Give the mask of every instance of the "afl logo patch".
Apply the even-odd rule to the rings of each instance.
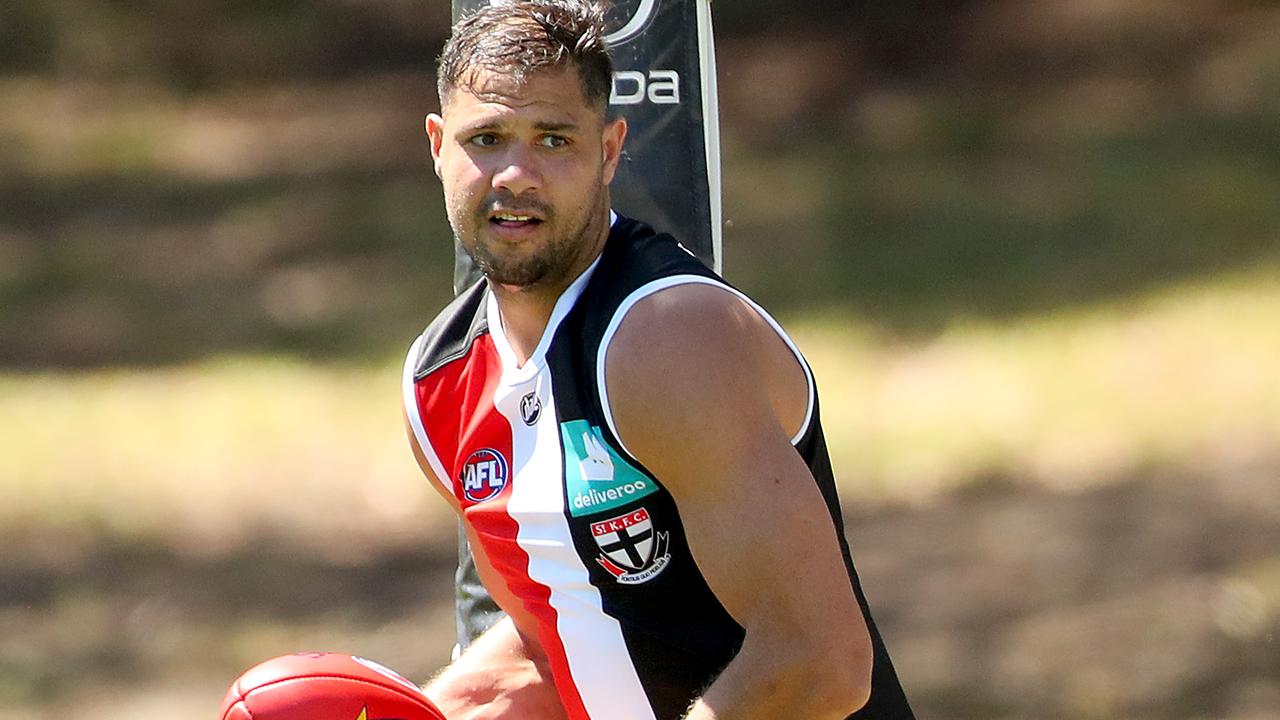
[[[542,411],[542,403],[536,391],[531,391],[522,398],[520,404],[520,412],[522,420],[526,426],[533,426],[537,421]]]
[[[484,448],[471,454],[464,464],[460,475],[460,479],[466,499],[477,503],[491,500],[501,493],[508,483],[509,470],[507,460],[495,450]]]

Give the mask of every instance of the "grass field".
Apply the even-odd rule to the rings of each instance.
[[[958,324],[925,343],[893,340],[837,316],[788,322],[816,370],[855,554],[916,703],[936,717],[1036,717],[1033,700],[1075,717],[1201,717],[1168,714],[1197,683],[1228,688],[1199,696],[1207,717],[1253,720],[1277,693],[1274,631],[1280,623],[1280,461],[1279,284],[1274,270],[1261,268],[1230,278],[1169,289],[1129,303],[1046,315],[1031,322]],[[419,480],[404,445],[398,411],[399,359],[370,366],[240,356],[173,368],[7,374],[0,381],[3,560],[0,577],[6,598],[0,654],[0,718],[140,718],[209,713],[234,671],[264,657],[303,647],[361,651],[422,679],[445,660],[449,640],[453,521]],[[1142,683],[1110,675],[1128,668]],[[1111,633],[1127,634],[1123,645],[1104,641]]]
[[[1280,269],[1261,268],[1232,277],[1167,289],[1132,302],[1066,311],[1025,322],[961,323],[924,342],[890,339],[846,316],[800,318],[787,323],[817,372],[824,402],[823,412],[845,495],[857,503],[923,503],[968,484],[1006,480],[1074,492],[1140,471],[1194,464],[1226,451],[1280,447],[1280,329]],[[361,510],[380,527],[353,518],[342,545],[414,530],[434,507],[417,482],[403,443],[398,404],[399,357],[380,363],[309,363],[284,358],[230,357],[192,365],[148,370],[11,373],[0,377],[0,406],[12,421],[0,442],[0,460],[12,499],[0,512],[5,519],[99,526],[117,533],[192,539],[199,546],[219,548],[266,527],[286,527],[311,543],[334,539],[328,506]],[[276,507],[282,484],[307,489],[287,507]]]
[[[1280,701],[1280,263],[1280,8],[1248,0],[916,3],[820,2],[794,7],[744,0],[717,8],[727,277],[781,317],[815,366],[854,553],[875,612],[920,717],[960,720],[1274,720]],[[448,657],[454,522],[423,486],[405,448],[399,417],[399,349],[449,295],[450,243],[420,117],[434,107],[429,61],[446,32],[448,3],[121,3],[12,1],[0,8],[0,256],[0,720],[211,718],[227,682],[250,663],[304,647],[360,652],[423,680]]]

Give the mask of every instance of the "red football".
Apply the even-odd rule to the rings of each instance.
[[[223,701],[220,716],[222,720],[447,720],[444,716],[412,682],[378,663],[344,654],[315,652],[289,655],[271,659],[248,670],[231,685]]]

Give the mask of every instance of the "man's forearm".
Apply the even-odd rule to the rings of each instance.
[[[426,694],[450,720],[563,720],[565,715],[544,659],[537,653],[532,653],[510,619],[505,618],[479,638],[466,651],[425,688]]]

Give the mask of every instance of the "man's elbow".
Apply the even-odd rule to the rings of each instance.
[[[848,672],[835,674],[820,691],[815,707],[821,708],[823,712],[828,713],[833,717],[844,718],[863,708],[870,701],[871,689],[871,679],[868,665],[866,674]]]
[[[799,652],[776,652],[772,657],[773,676],[769,682],[763,683],[772,699],[780,707],[785,706],[792,717],[802,717],[808,720],[842,720],[865,706],[870,699],[871,687],[872,653],[869,640],[864,644],[834,642],[828,637],[804,646],[793,647]]]
[[[869,636],[864,631],[860,633],[848,633],[855,637],[828,638],[820,653],[814,659],[814,666],[822,669],[810,675],[815,686],[811,689],[813,700],[812,706],[817,712],[812,717],[833,717],[844,718],[864,707],[870,699],[872,683],[873,652]]]
[[[871,690],[870,664],[864,668],[860,667],[856,670],[832,670],[821,673],[815,687],[811,689],[812,702],[810,705],[814,712],[806,716],[813,717],[844,718],[863,708],[870,700]]]

